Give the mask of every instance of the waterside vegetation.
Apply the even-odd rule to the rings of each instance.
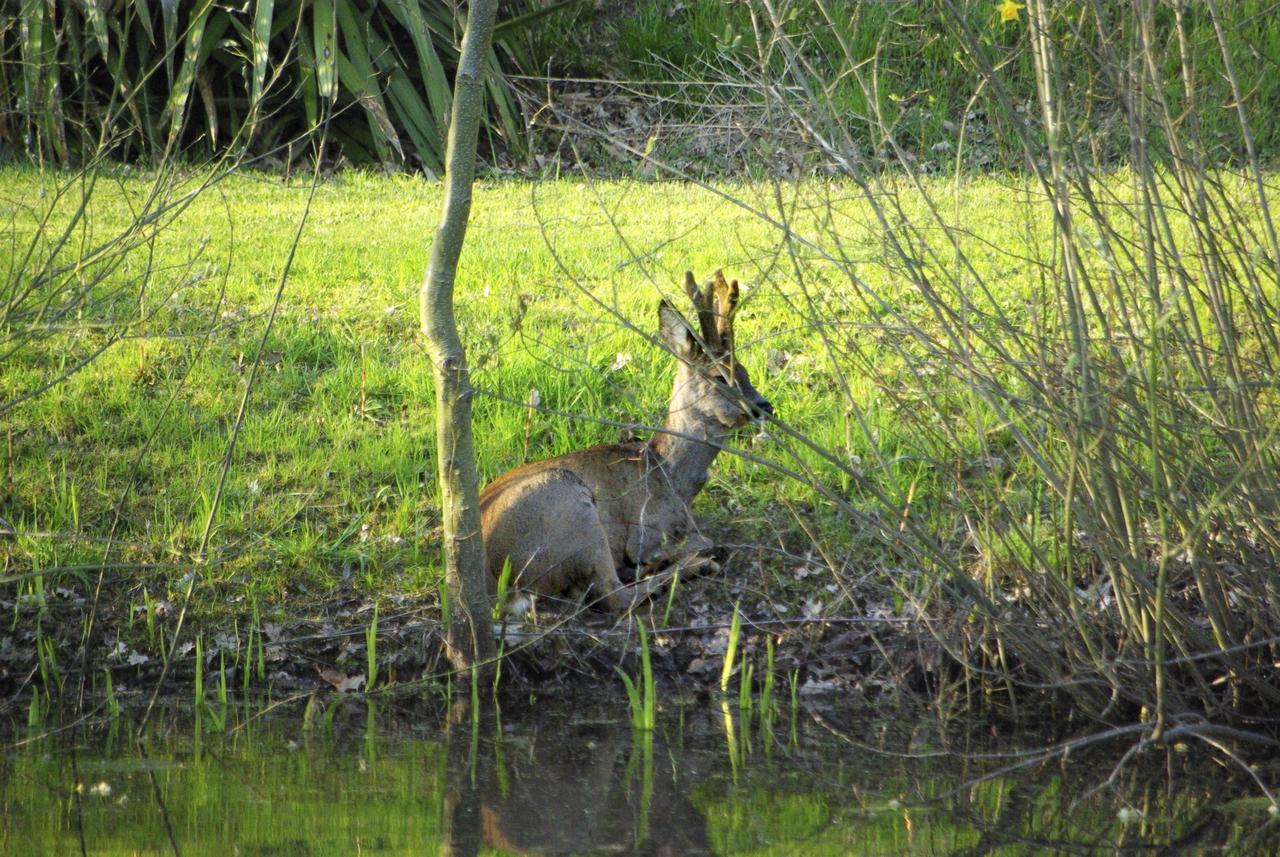
[[[521,689],[582,676],[630,685],[637,734],[648,732],[680,682],[720,695],[726,724],[775,721],[781,694],[877,697],[924,689],[939,711],[983,710],[992,722],[1052,708],[1093,741],[1126,739],[1133,750],[1197,741],[1255,782],[1272,812],[1277,803],[1240,748],[1273,745],[1280,630],[1275,568],[1280,567],[1280,424],[1274,77],[1243,72],[1245,57],[1275,61],[1262,5],[1110,4],[922,4],[941,33],[905,56],[965,78],[948,96],[897,90],[908,11],[878,29],[844,24],[887,12],[884,4],[694,4],[727,15],[714,59],[695,53],[628,96],[635,120],[551,91],[525,124],[540,181],[496,180],[512,167],[492,148],[493,178],[478,187],[458,281],[458,314],[476,387],[477,461],[486,479],[525,461],[651,432],[665,410],[670,358],[649,332],[658,301],[680,295],[683,270],[721,270],[748,284],[737,318],[737,355],[776,412],[729,444],[696,508],[719,571],[673,579],[669,593],[618,619],[544,596],[528,617],[495,616],[505,683]],[[432,444],[432,370],[411,310],[441,192],[426,176],[360,173],[306,142],[278,174],[249,171],[237,146],[212,166],[185,164],[170,144],[127,167],[113,161],[124,138],[85,136],[88,167],[75,173],[18,165],[0,170],[8,253],[0,331],[4,472],[0,665],[29,724],[89,689],[114,711],[130,687],[191,673],[200,722],[219,730],[233,687],[433,692],[479,703],[481,688],[450,683],[437,632],[453,614],[439,567],[442,521]],[[30,160],[65,163],[55,103],[19,110]],[[320,64],[314,82],[330,95],[303,135],[343,143],[338,96]],[[58,89],[25,65],[23,97]],[[340,1],[296,6],[341,17]],[[372,100],[353,98],[383,134]],[[167,139],[194,142],[175,117]]]
[[[477,190],[470,242],[462,262],[459,313],[475,371],[478,461],[485,480],[526,460],[642,433],[662,420],[671,358],[646,336],[658,300],[678,296],[684,266],[733,270],[752,286],[741,310],[739,356],[776,406],[780,421],[742,439],[748,457],[723,456],[697,509],[726,563],[719,596],[682,585],[696,607],[743,597],[748,617],[782,620],[796,603],[813,622],[853,614],[927,622],[947,646],[976,646],[1006,630],[951,587],[1001,601],[1010,612],[1060,590],[1081,613],[1059,632],[1120,646],[1125,613],[1110,575],[1088,541],[1100,537],[1037,470],[1046,456],[1074,458],[1045,419],[1026,361],[1002,358],[1002,329],[1035,348],[1048,348],[1055,299],[1034,259],[1051,241],[1051,224],[1027,178],[990,176],[962,181],[923,179],[924,191],[949,197],[964,231],[955,245],[987,288],[962,341],[970,366],[986,366],[1014,409],[997,414],[932,347],[953,324],[884,255],[885,239],[855,184],[837,181],[711,187],[627,182],[483,183]],[[133,652],[152,658],[193,574],[192,634],[235,624],[261,647],[263,612],[277,625],[308,604],[408,595],[429,613],[439,587],[437,509],[432,477],[430,367],[408,311],[419,276],[420,242],[402,223],[432,221],[440,188],[423,180],[344,172],[318,187],[271,335],[258,355],[257,345],[308,189],[302,182],[242,173],[222,180],[98,285],[76,315],[58,321],[40,339],[12,340],[3,380],[6,406],[5,519],[17,533],[2,543],[15,632],[39,628],[73,651],[82,625],[56,618],[95,593],[118,607],[92,643],[122,665]],[[47,269],[93,279],[82,250],[122,231],[160,176],[117,171],[81,207],[80,185],[29,169],[0,173],[14,245],[47,249],[76,212],[82,218]],[[1209,517],[1179,539],[1205,532],[1236,557],[1236,572],[1220,580],[1224,602],[1244,592],[1264,537],[1231,498],[1255,483],[1202,434],[1185,437],[1166,428],[1161,443],[1197,443],[1200,464],[1181,445],[1171,472],[1183,515],[1201,495]],[[1215,625],[1183,586],[1196,586],[1196,566],[1157,540],[1123,568],[1165,567],[1166,585],[1189,628]],[[789,267],[773,226],[726,196],[767,209],[782,191],[793,234],[842,223],[800,268]],[[218,509],[209,506],[250,364],[260,362]],[[1242,372],[1262,366],[1265,328],[1234,325]],[[1141,486],[1132,524],[1150,534],[1171,508]],[[1119,211],[1130,201],[1135,177],[1124,170],[1094,181]],[[1276,401],[1259,382],[1244,382],[1265,442]],[[1218,190],[1248,218],[1248,184],[1224,175]],[[902,195],[904,222],[927,216],[927,197]],[[1008,664],[1034,685],[1051,660]],[[857,256],[859,280],[850,284],[829,260]],[[924,536],[950,564],[920,561]],[[1172,237],[1190,234],[1187,221],[1169,220]],[[1213,324],[1212,305],[1186,321]],[[12,282],[27,282],[28,268],[12,268]],[[1267,613],[1224,613],[1234,623]],[[1041,368],[1062,372],[1045,350]]]

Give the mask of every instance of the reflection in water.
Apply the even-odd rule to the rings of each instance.
[[[567,721],[557,730],[541,730],[513,738],[497,731],[497,739],[471,743],[465,732],[470,723],[454,726],[449,735],[450,777],[447,817],[453,821],[447,843],[452,855],[477,855],[482,846],[513,854],[581,854],[602,852],[645,855],[688,855],[709,853],[705,819],[688,798],[689,787],[700,778],[695,759],[677,769],[667,745],[652,734],[633,734],[615,723]],[[481,733],[493,735],[493,717],[481,723]]]
[[[1248,776],[1191,747],[1142,753],[1115,768],[1127,745],[1106,747],[1043,764],[1010,768],[1012,740],[995,741],[984,729],[941,728],[926,716],[801,717],[795,742],[788,723],[738,718],[736,705],[667,710],[654,734],[634,736],[623,712],[545,701],[481,718],[475,731],[465,708],[446,716],[336,699],[282,716],[256,717],[251,709],[229,714],[227,732],[196,728],[188,712],[156,716],[139,746],[124,722],[13,744],[23,733],[6,737],[0,757],[0,854],[286,855],[373,854],[804,854],[1015,854],[1280,853],[1280,833]],[[1038,746],[1036,735],[1019,734],[1021,746]],[[1261,765],[1258,775],[1273,782],[1278,771]]]

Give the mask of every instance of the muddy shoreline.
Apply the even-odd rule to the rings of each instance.
[[[215,617],[190,609],[177,632],[182,603],[160,598],[144,609],[126,599],[104,599],[94,614],[88,601],[72,589],[50,593],[43,607],[32,602],[3,605],[17,619],[0,638],[0,690],[11,708],[50,680],[67,692],[85,674],[94,687],[110,671],[114,693],[151,692],[163,680],[163,695],[189,695],[195,679],[197,637],[207,689],[223,682],[234,691],[304,693],[330,689],[343,693],[365,693],[368,687],[370,629],[375,623],[375,599],[348,593],[279,605],[256,620],[250,612],[223,610]],[[665,591],[627,615],[582,608],[553,610],[545,606],[516,620],[505,616],[494,625],[501,652],[500,686],[513,694],[609,687],[625,700],[617,670],[638,676],[640,663],[637,621],[646,623],[653,673],[659,685],[685,694],[718,693],[735,609],[727,577],[710,577],[682,583],[677,598],[668,606]],[[743,664],[749,664],[755,684],[764,681],[768,649],[772,646],[774,681],[788,694],[793,681],[800,696],[833,695],[875,698],[887,692],[926,690],[942,664],[937,648],[916,626],[900,617],[861,615],[852,608],[815,616],[791,616],[744,603],[730,684],[736,694]],[[411,595],[377,597],[374,693],[416,689],[428,694],[444,687],[452,671],[445,656],[439,606]],[[93,613],[94,630],[87,660],[79,636]]]

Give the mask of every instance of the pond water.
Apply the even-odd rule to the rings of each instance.
[[[653,732],[633,732],[624,706],[602,707],[578,700],[529,700],[473,722],[465,710],[337,698],[274,707],[236,707],[197,716],[176,704],[153,715],[138,741],[130,718],[10,733],[0,763],[0,854],[178,855],[503,854],[778,855],[1280,853],[1278,826],[1247,775],[1194,746],[1144,752],[1117,764],[1132,741],[1102,742],[1063,758],[1032,762],[1018,754],[1050,743],[1025,729],[1004,736],[987,724],[941,725],[931,712],[871,714],[802,706],[766,719],[707,700],[664,708]]]

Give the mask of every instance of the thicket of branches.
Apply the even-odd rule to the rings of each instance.
[[[1280,656],[1280,463],[1276,453],[1280,421],[1280,252],[1262,140],[1276,132],[1267,72],[1239,64],[1260,45],[1240,38],[1268,8],[1234,3],[1229,18],[1216,3],[1029,0],[1010,23],[949,0],[928,6],[970,83],[942,148],[922,147],[919,125],[883,85],[895,18],[874,30],[850,28],[849,3],[742,3],[749,31],[695,80],[671,80],[658,105],[672,117],[721,113],[732,117],[746,174],[765,162],[838,177],[863,212],[853,219],[834,197],[819,205],[776,175],[766,194],[739,200],[777,227],[776,249],[758,280],[795,284],[790,307],[812,331],[854,433],[871,453],[860,462],[777,424],[784,464],[909,573],[883,584],[933,632],[970,686],[1021,698],[1051,689],[1098,717],[1141,709],[1163,730],[1198,717],[1264,713],[1280,699],[1273,665]],[[209,3],[196,4],[188,23],[138,17],[142,3],[125,4],[117,22],[94,16],[98,7],[23,3],[17,29],[4,30],[6,62],[0,86],[26,106],[7,115],[6,136],[21,136],[33,158],[72,160],[74,138],[111,157],[141,151],[168,157],[229,136],[276,146],[320,124],[307,95],[336,98],[339,140],[404,151],[404,137],[380,118],[435,111],[422,80],[407,84],[424,100],[416,112],[396,106],[397,75],[428,66],[418,41],[403,34],[366,59],[393,64],[386,77],[351,73],[379,27],[400,21],[404,4],[374,4],[338,39],[336,27],[356,5],[338,1],[291,5],[264,19]],[[87,284],[65,269],[22,258],[6,280],[5,348],[50,331],[94,301],[123,332],[143,318],[144,286],[103,294],[115,259],[144,246],[175,200],[155,199],[130,233],[104,245],[89,267],[104,277]],[[974,235],[950,199],[918,181],[927,149],[932,170],[947,169],[958,192],[975,175],[967,154],[997,125],[1014,145],[1017,157],[997,165],[1044,223],[1010,223],[1026,240]],[[892,413],[923,483],[878,444],[867,402],[846,381],[854,375],[877,379],[876,409]],[[586,126],[551,103],[540,112],[571,132],[619,143],[613,129]],[[865,564],[832,562],[831,574],[849,588],[865,583]],[[425,165],[433,148],[425,130],[413,145]],[[849,543],[837,535],[822,553],[838,557]],[[908,514],[927,490],[931,515]],[[268,99],[275,75],[298,76]],[[235,98],[218,97],[214,77],[235,89]],[[47,233],[30,253],[67,240]],[[328,45],[332,63],[304,61]],[[1123,182],[1097,179],[1121,165]]]
[[[1033,0],[1013,11],[1018,38],[995,38],[976,28],[970,6],[942,0],[931,7],[972,78],[942,163],[958,190],[973,178],[964,153],[988,122],[1011,129],[1019,151],[1004,180],[1021,189],[1033,217],[1006,225],[1020,240],[973,234],[951,199],[917,180],[922,164],[898,109],[885,109],[879,98],[880,52],[843,37],[839,4],[814,4],[837,50],[813,51],[818,34],[796,25],[795,3],[765,0],[750,5],[753,56],[733,66],[733,81],[753,81],[762,101],[730,105],[707,81],[687,82],[683,97],[708,109],[738,109],[748,126],[748,159],[782,147],[848,183],[821,203],[780,181],[769,194],[737,198],[777,226],[778,246],[766,278],[798,284],[792,304],[814,331],[855,433],[875,453],[861,464],[791,433],[780,444],[822,497],[879,540],[900,567],[918,570],[895,585],[957,664],[967,685],[1022,698],[1052,690],[1093,715],[1143,710],[1159,731],[1204,715],[1264,714],[1280,699],[1274,668],[1280,636],[1276,569],[1280,567],[1280,402],[1275,374],[1280,357],[1280,249],[1270,203],[1276,193],[1256,143],[1275,116],[1256,95],[1265,83],[1233,54],[1241,22],[1211,2],[1051,3]],[[901,455],[878,449],[870,409],[889,408],[925,481],[904,474]],[[1229,100],[1207,97],[1195,59],[1212,47]],[[1104,92],[1107,123],[1121,127],[1122,152],[1101,145],[1093,133]],[[850,390],[850,377],[875,378],[880,399],[872,404]],[[1229,122],[1242,146],[1235,154],[1204,129]],[[1034,90],[1029,102],[1010,79],[1010,67],[1025,67]],[[862,92],[863,110],[850,110],[849,88]],[[831,568],[851,584],[855,562]]]

